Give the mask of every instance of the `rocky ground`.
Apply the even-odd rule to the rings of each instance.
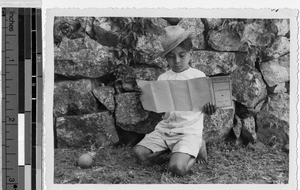
[[[121,147],[117,148],[112,146],[97,150],[92,167],[86,169],[82,169],[75,164],[80,155],[88,151],[83,149],[55,149],[55,157],[54,182],[61,184],[171,184],[175,183],[190,184],[269,184],[288,183],[289,164],[288,153],[280,151],[275,148],[268,148],[260,143],[254,144],[250,144],[246,147],[242,147],[229,142],[220,142],[208,143],[208,162],[205,164],[196,164],[190,172],[184,177],[173,176],[167,169],[170,154],[163,155],[159,161],[150,166],[145,166],[139,165],[136,161],[132,151],[132,147]]]

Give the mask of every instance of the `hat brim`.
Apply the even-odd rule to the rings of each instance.
[[[173,43],[165,50],[162,52],[158,53],[158,55],[156,56],[160,57],[165,58],[166,54],[167,54],[175,48],[182,42],[186,39],[192,36],[192,32],[191,31],[187,31],[184,33]]]

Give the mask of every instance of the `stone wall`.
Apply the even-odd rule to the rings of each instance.
[[[260,141],[273,147],[282,147],[287,145],[289,141],[289,66],[290,62],[289,51],[289,20],[281,19],[219,19],[197,18],[149,18],[157,30],[138,37],[137,49],[142,55],[139,63],[134,66],[119,65],[115,64],[116,58],[111,52],[118,44],[118,37],[122,31],[115,23],[104,18],[76,17],[57,17],[54,22],[55,70],[54,109],[54,129],[58,147],[104,146],[114,143],[127,144],[131,145],[136,143],[146,134],[152,131],[161,118],[160,114],[143,110],[139,97],[135,91],[136,87],[135,79],[156,80],[159,75],[168,69],[166,61],[155,56],[162,50],[160,43],[160,34],[164,27],[171,25],[177,25],[193,31],[193,41],[194,51],[191,66],[203,71],[207,76],[222,74],[231,74],[234,100],[235,104],[234,109],[226,110],[218,110],[213,116],[205,116],[204,138],[208,141],[218,140],[231,137],[245,144],[252,142]],[[116,69],[121,72],[115,73]]]

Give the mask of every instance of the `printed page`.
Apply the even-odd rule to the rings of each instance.
[[[221,76],[219,77],[213,77],[211,78],[214,95],[215,103],[217,108],[232,107],[232,101],[231,88],[230,77],[228,76]]]

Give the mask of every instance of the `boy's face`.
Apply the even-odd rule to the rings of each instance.
[[[169,65],[169,66],[174,72],[179,73],[189,68],[189,63],[191,56],[191,52],[188,52],[184,49],[178,46],[175,48],[166,55],[166,59]]]

